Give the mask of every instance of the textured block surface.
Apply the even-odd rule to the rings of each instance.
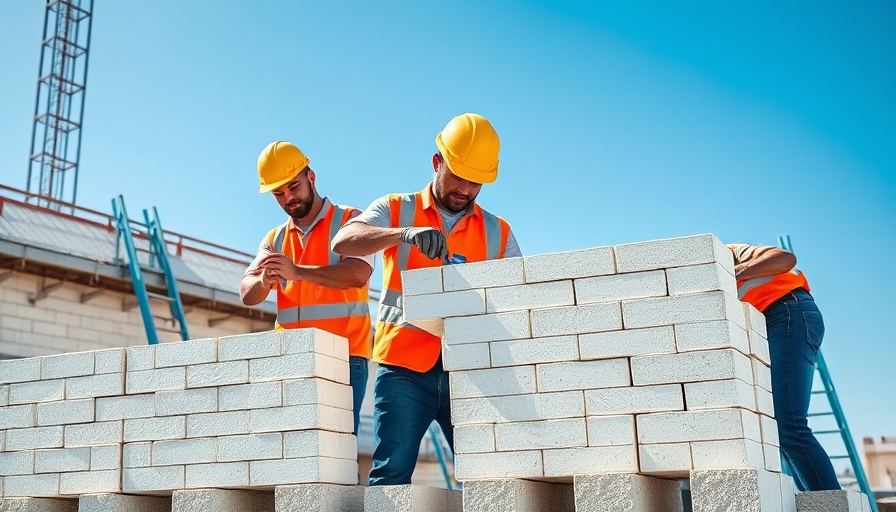
[[[25,497],[23,498],[8,498],[0,499],[0,512],[79,512],[79,507],[78,500],[68,499],[38,498]]]
[[[362,512],[364,508],[364,493],[365,487],[353,485],[317,484],[302,484],[298,485],[283,485],[275,487],[275,509],[279,511],[338,512]]]
[[[633,474],[607,474],[590,476],[581,475],[574,477],[575,510],[580,511],[590,510],[597,511],[620,511],[633,512],[640,511],[663,512],[680,512],[682,508],[681,496],[678,481]]]
[[[79,497],[78,504],[78,512],[171,512],[171,497],[159,497],[116,494],[86,494]]]
[[[364,512],[461,512],[461,500],[452,499],[452,494],[459,495],[461,491],[436,488],[417,485],[395,485],[391,486],[382,486],[366,487],[364,495]]]
[[[515,479],[498,479],[465,482],[463,490],[463,510],[468,511],[518,512],[539,512],[547,510],[558,512],[572,512],[576,510],[572,485]]]
[[[270,492],[264,492],[241,490],[202,489],[194,490],[181,490],[173,492],[171,508],[172,512],[203,512],[213,510],[217,512],[243,512],[247,511],[268,512],[274,512],[274,494]]]
[[[870,509],[867,496],[861,493],[848,489],[839,490],[804,492],[797,493],[795,498],[796,502],[796,508],[798,512],[863,512]]]

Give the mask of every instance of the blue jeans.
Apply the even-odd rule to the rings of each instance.
[[[354,435],[357,436],[359,426],[361,406],[365,395],[369,371],[367,359],[362,357],[350,356],[349,360],[350,370],[350,382],[353,394]]]
[[[368,486],[409,484],[416,465],[420,444],[433,420],[437,421],[453,452],[453,429],[451,423],[448,376],[439,360],[433,368],[424,374],[400,367],[380,364],[377,374],[374,391],[374,421],[373,430],[375,447],[368,482]]]
[[[792,470],[796,486],[803,491],[814,491],[840,489],[831,461],[809,428],[807,418],[817,355],[825,330],[822,316],[811,295],[800,287],[790,292],[767,308],[764,312],[766,318],[771,364],[771,373],[775,416],[778,426],[781,454]]]

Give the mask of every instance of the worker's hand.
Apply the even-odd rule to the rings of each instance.
[[[260,261],[258,266],[264,269],[262,276],[264,281],[266,275],[270,278],[284,279],[288,281],[295,281],[301,278],[298,267],[285,255],[277,253],[267,256]]]
[[[443,259],[448,255],[447,242],[445,236],[440,230],[430,227],[408,227],[403,230],[401,234],[401,240],[409,244],[415,245],[425,255],[430,259]]]
[[[260,277],[262,285],[267,288],[272,288],[279,276],[271,270],[267,268],[261,269]]]

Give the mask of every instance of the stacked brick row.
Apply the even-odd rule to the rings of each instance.
[[[443,338],[443,364],[450,373],[452,416],[455,427],[456,475],[461,480],[512,478],[550,479],[618,472],[685,478],[694,470],[744,468],[780,473],[776,424],[773,419],[768,349],[763,315],[737,299],[731,252],[712,234],[419,270],[403,273],[405,319]]]
[[[349,384],[347,340],[318,330],[304,329],[179,342],[0,362],[0,470],[3,496],[66,496],[94,492],[120,492],[142,494],[169,494],[173,490],[208,487],[227,488],[269,488],[276,485],[312,482],[354,484],[357,478],[357,444],[353,435],[352,394]]]

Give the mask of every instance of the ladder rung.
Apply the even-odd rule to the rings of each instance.
[[[834,414],[833,412],[818,412],[816,413],[811,413],[806,416],[808,417],[831,416],[835,415]]]
[[[844,459],[849,458],[849,455],[833,455],[828,457],[831,459]]]
[[[174,323],[177,322],[177,319],[170,317],[163,316],[157,315],[153,315],[151,316],[157,320],[161,320],[161,321]]]
[[[816,390],[811,392],[812,395],[824,394],[827,392],[824,390]]]
[[[180,334],[181,330],[177,329],[162,327],[156,327],[156,330],[166,332],[172,333],[176,333]]]
[[[174,298],[170,297],[170,296],[152,292],[147,291],[147,295],[152,298],[169,302],[173,302]]]
[[[833,429],[833,430],[813,431],[813,434],[818,435],[831,434],[838,433],[842,433],[842,431],[838,429]]]

